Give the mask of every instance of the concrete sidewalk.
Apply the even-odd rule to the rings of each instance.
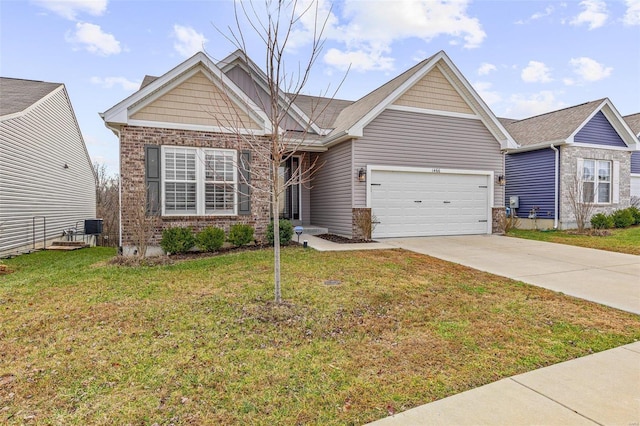
[[[632,344],[562,363],[505,379],[382,419],[370,424],[377,426],[435,425],[618,425],[630,426],[638,425],[640,421],[640,341]]]
[[[632,344],[551,366],[505,379],[388,417],[371,424],[378,426],[423,425],[640,425],[640,341]],[[315,237],[305,236],[310,246],[322,251],[401,248],[432,256],[635,313],[640,315],[640,256],[629,255],[557,244],[490,235],[386,239],[371,244],[337,244]]]

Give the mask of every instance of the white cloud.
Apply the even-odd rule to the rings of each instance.
[[[104,56],[120,53],[122,50],[120,46],[120,42],[111,34],[103,32],[100,26],[89,23],[78,22],[74,33],[67,33],[66,38],[68,42],[80,45],[84,49],[92,53]]]
[[[640,25],[640,0],[626,0],[627,9],[625,14],[623,18],[623,24],[629,26]]]
[[[567,105],[563,102],[556,99],[554,93],[551,91],[543,91],[527,96],[520,94],[512,95],[509,100],[510,105],[506,110],[505,116],[512,118],[524,118],[544,113],[562,108]]]
[[[544,17],[549,16],[553,13],[555,7],[551,6],[547,6],[544,11],[545,12],[538,12],[533,14],[530,18],[531,20],[535,20],[540,19]]]
[[[584,24],[588,24],[590,30],[592,30],[603,26],[606,22],[608,18],[608,13],[606,3],[602,0],[584,0],[579,3],[585,9],[571,20],[569,24],[578,26]]]
[[[360,0],[345,0],[343,7],[331,9],[329,0],[320,0],[318,4],[318,15],[321,21],[328,16],[324,37],[329,40],[341,43],[345,47],[334,47],[323,57],[327,63],[344,68],[351,63],[353,69],[364,71],[368,70],[393,69],[393,60],[389,55],[393,43],[412,38],[422,39],[427,42],[437,37],[449,37],[451,42],[461,42],[465,48],[475,48],[481,45],[486,35],[479,20],[468,15],[467,10],[469,0],[450,1],[442,0],[406,0],[394,2],[373,1],[364,3]],[[290,47],[297,49],[313,39],[315,24],[315,9],[311,9],[299,22],[290,39]],[[309,5],[309,0],[298,3],[301,11]]]
[[[492,84],[488,82],[477,82],[472,85],[476,91],[480,96],[489,106],[493,108],[494,106],[502,101],[502,96],[497,92],[492,90]]]
[[[478,75],[488,75],[490,72],[498,70],[497,69],[495,65],[488,63],[482,63],[477,71]]]
[[[610,76],[613,70],[613,67],[606,67],[593,59],[586,57],[580,57],[578,58],[572,58],[569,63],[574,69],[574,73],[578,75],[583,82],[593,82],[601,80]]]
[[[324,57],[324,61],[328,64],[342,71],[351,70],[360,72],[376,70],[379,71],[388,71],[393,69],[393,58],[388,56],[384,56],[382,51],[368,51],[360,50],[344,52],[334,48],[328,50]]]
[[[528,66],[523,69],[521,73],[521,77],[524,82],[532,83],[536,82],[545,83],[553,81],[550,75],[550,69],[544,63],[536,61],[529,61]]]
[[[94,16],[100,16],[106,11],[108,0],[33,0],[35,4],[37,4],[44,8],[49,10],[69,20],[75,20],[77,15],[80,13],[87,13]]]
[[[123,90],[130,91],[134,91],[139,89],[141,83],[138,81],[131,81],[123,77],[107,77],[103,78],[99,77],[91,77],[90,81],[93,84],[98,85],[109,90],[115,86],[120,86]]]
[[[183,26],[176,24],[173,28],[172,36],[176,38],[174,45],[175,50],[181,55],[185,57],[191,56],[197,52],[204,50],[204,44],[208,41],[203,34],[199,33],[194,29],[190,27]]]

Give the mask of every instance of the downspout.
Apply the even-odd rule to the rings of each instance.
[[[119,129],[112,127],[105,123],[105,126],[116,134],[118,138],[119,150],[119,171],[118,178],[119,186],[118,188],[119,192],[118,197],[119,195],[119,231],[118,250],[118,254],[123,254],[122,235],[122,167],[121,160],[122,162],[121,149],[121,133]]]
[[[559,194],[559,181],[558,183],[559,175],[559,150],[551,143],[550,147],[555,153],[554,179],[554,229],[558,229],[558,206],[559,202],[558,198]]]

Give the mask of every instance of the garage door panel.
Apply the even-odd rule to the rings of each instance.
[[[432,173],[375,170],[372,172],[371,201],[372,212],[378,222],[373,236],[380,237],[477,234],[486,233],[487,229],[489,195],[488,190],[488,175]]]

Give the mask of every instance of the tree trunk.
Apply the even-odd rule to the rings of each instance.
[[[279,208],[280,190],[279,177],[278,173],[279,165],[276,161],[273,161],[273,191],[272,204],[273,224],[274,246],[274,289],[275,303],[279,305],[282,301],[281,290],[280,247],[279,222]]]

